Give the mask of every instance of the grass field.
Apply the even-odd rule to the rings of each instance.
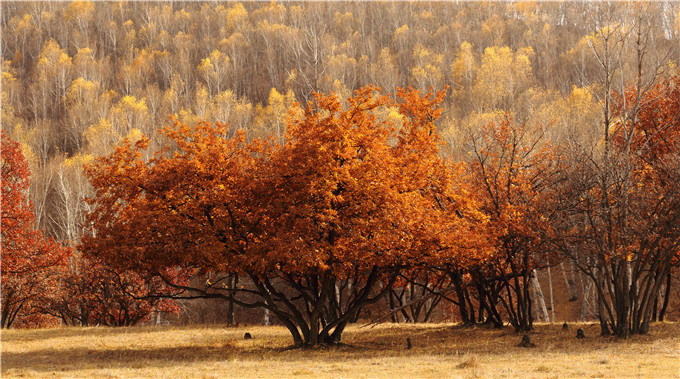
[[[387,377],[391,378],[414,377],[523,377],[553,378],[574,377],[640,377],[647,378],[680,377],[680,325],[672,322],[653,325],[650,335],[632,337],[625,341],[597,336],[599,326],[573,324],[568,331],[562,331],[561,325],[540,325],[529,335],[536,348],[516,347],[522,337],[509,329],[497,330],[463,328],[450,324],[393,325],[386,324],[373,327],[350,327],[344,335],[343,344],[333,348],[290,349],[291,339],[286,330],[280,327],[254,327],[224,328],[216,326],[189,327],[69,328],[1,331],[2,377],[165,377],[169,378],[190,377],[222,378],[227,377]],[[586,338],[580,341],[574,338],[577,326],[585,330]],[[413,349],[406,349],[406,337],[412,339]],[[250,332],[255,339],[243,340],[244,332]]]

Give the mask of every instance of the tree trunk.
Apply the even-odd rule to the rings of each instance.
[[[603,297],[604,287],[603,283],[605,279],[602,273],[598,271],[596,274],[598,282],[598,285],[601,285],[602,291],[596,291],[597,299],[597,303],[598,315],[600,323],[601,329],[601,336],[607,336],[612,334],[608,326],[608,321],[607,315],[605,312],[605,307],[604,302],[606,301]]]
[[[227,326],[234,326],[234,321],[235,305],[233,301],[227,301]],[[235,295],[235,291],[238,280],[237,275],[231,275],[227,281],[228,291],[232,297]]]
[[[553,323],[555,322],[555,310],[553,292],[551,269],[550,267],[547,268],[549,287],[550,300],[551,308],[551,318],[550,322]],[[570,294],[570,298],[571,300],[571,296]]]
[[[462,278],[459,272],[455,271],[449,273],[458,301],[458,306],[461,318],[461,322],[464,324],[474,324],[474,310],[470,309],[471,312],[468,312],[468,308],[466,305],[466,298],[462,282]]]
[[[263,322],[265,326],[270,326],[271,324],[270,313],[269,309],[264,309]]]
[[[659,313],[659,321],[663,322],[668,305],[670,296],[671,294],[671,270],[669,270],[666,278],[665,289],[665,293],[663,299],[663,305]]]
[[[572,288],[572,284],[570,284],[569,280],[566,273],[563,262],[560,262],[560,266],[563,276],[565,283],[565,287],[567,288],[569,299],[569,301],[573,301],[577,299],[577,295],[575,293],[575,288]],[[552,285],[551,283],[551,287],[552,289]]]
[[[578,292],[579,286],[576,285],[576,271],[574,263],[574,262],[570,257],[569,261],[569,265],[571,278],[570,277],[571,285],[574,286],[574,295],[576,299],[578,296]],[[582,291],[585,287],[583,281],[582,274],[580,271],[578,273],[581,286],[580,287]]]
[[[532,287],[535,293],[534,301],[536,302],[537,307],[541,313],[541,316],[544,321],[549,322],[550,319],[545,302],[544,296],[539,282],[537,277],[537,273],[534,268],[531,275],[531,281]]]

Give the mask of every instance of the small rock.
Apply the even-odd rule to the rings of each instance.
[[[581,339],[585,338],[584,332],[583,330],[579,328],[578,330],[577,328],[577,332],[576,337],[577,339]]]

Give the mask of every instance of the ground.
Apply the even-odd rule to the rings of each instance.
[[[349,327],[340,346],[309,349],[291,349],[292,340],[286,330],[280,327],[250,327],[224,328],[219,326],[102,328],[68,328],[1,331],[1,377],[174,377],[204,377],[208,378],[237,377],[431,377],[435,378],[508,377],[536,378],[571,377],[680,377],[680,325],[676,323],[655,323],[648,335],[636,336],[623,340],[598,336],[599,326],[591,324],[571,324],[566,332],[561,325],[539,325],[529,335],[535,348],[517,347],[523,337],[507,327],[501,330],[462,327],[452,324],[439,324],[356,326]],[[584,328],[586,338],[580,341],[575,338],[577,328]],[[406,349],[406,338],[411,338],[413,348]],[[252,333],[253,339],[246,341],[243,337],[246,332]]]

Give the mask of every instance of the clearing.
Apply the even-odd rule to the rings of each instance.
[[[412,377],[635,377],[680,377],[680,326],[676,323],[658,323],[653,325],[649,334],[624,340],[598,336],[599,326],[592,324],[571,324],[566,332],[561,325],[538,324],[530,336],[535,348],[516,347],[522,337],[507,326],[504,330],[459,327],[453,324],[385,324],[372,327],[350,326],[343,336],[343,344],[335,348],[290,349],[292,339],[283,327],[248,327],[226,328],[215,326],[107,328],[99,327],[1,331],[2,377],[214,377]],[[586,338],[581,340],[575,338],[577,328],[584,329]],[[406,349],[406,338],[411,338],[413,348]],[[245,332],[252,333],[253,339],[243,339]]]

